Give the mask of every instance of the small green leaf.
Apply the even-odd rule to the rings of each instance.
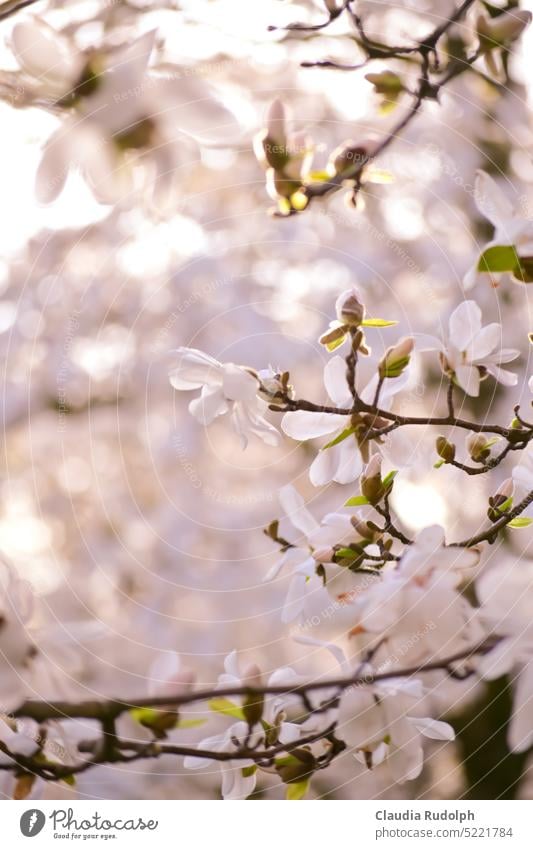
[[[368,500],[364,495],[355,496],[350,498],[345,502],[344,507],[353,507],[365,505],[369,504]]]
[[[179,719],[175,727],[179,729],[185,729],[199,727],[205,724],[208,721],[205,719],[194,719]]]
[[[64,776],[61,780],[62,781],[69,786],[74,787],[76,784],[76,779],[74,775],[66,775],[68,776]]]
[[[345,429],[333,439],[325,445],[323,446],[322,450],[325,450],[338,444],[343,441],[347,438],[355,433],[356,428],[352,427],[349,427]]]
[[[346,336],[343,336],[338,339],[328,343],[325,346],[328,352],[333,352],[345,342]]]
[[[398,322],[393,320],[392,321],[379,318],[368,318],[361,321],[361,326],[368,327],[385,327],[394,326],[398,324]]]
[[[229,700],[225,698],[216,698],[209,700],[208,707],[214,712],[220,713],[224,715],[239,719],[245,719],[242,708]]]
[[[438,469],[445,464],[445,462],[444,460],[440,460],[436,462],[433,467],[436,469]]]
[[[313,182],[327,182],[331,180],[332,175],[326,170],[317,170],[315,171],[311,171],[308,176],[308,179]]]
[[[522,528],[530,526],[533,522],[533,519],[524,517],[517,517],[509,522],[507,526],[511,528]]]
[[[386,488],[388,488],[392,483],[398,472],[397,470],[392,470],[383,478],[382,483],[382,485]]]
[[[483,272],[494,272],[496,273],[513,271],[521,264],[514,245],[497,245],[487,248],[481,255],[478,262],[478,271]]]
[[[257,766],[255,765],[250,765],[252,766],[245,767],[241,769],[242,776],[246,778],[251,776],[254,775],[257,770]]]
[[[361,552],[356,551],[348,547],[344,547],[336,550],[336,557],[343,559],[352,559],[360,556]]]
[[[294,783],[292,783],[287,786],[286,797],[287,800],[301,800],[305,795],[309,786],[309,779],[305,779],[305,780]]]

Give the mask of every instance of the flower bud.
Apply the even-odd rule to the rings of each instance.
[[[436,441],[436,449],[438,454],[444,461],[446,463],[452,462],[455,458],[455,454],[456,448],[454,444],[449,442],[445,437],[439,436]]]
[[[358,173],[368,161],[369,157],[368,147],[362,144],[357,144],[352,141],[346,141],[335,149],[330,155],[328,162],[328,171],[334,175],[339,175],[347,178]]]
[[[242,674],[242,679],[243,685],[253,688],[258,688],[262,686],[262,674],[260,669],[256,663],[248,663],[244,668]]]
[[[489,440],[482,434],[477,434],[475,433],[468,436],[466,442],[466,446],[471,458],[475,462],[484,463],[490,455],[490,447]]]
[[[287,141],[285,129],[286,117],[286,110],[284,104],[280,99],[276,98],[271,104],[267,112],[266,121],[266,125],[268,136],[272,143],[286,148]]]
[[[381,456],[378,454],[374,454],[361,477],[360,486],[362,495],[364,495],[371,505],[379,504],[385,493],[382,483],[381,474]]]
[[[411,354],[414,346],[414,341],[412,337],[404,337],[394,346],[387,350],[379,365],[379,375],[381,379],[388,378],[395,378],[400,376],[409,363]]]
[[[381,94],[390,100],[396,100],[403,89],[403,83],[400,77],[395,73],[389,70],[385,70],[379,73],[370,73],[365,75],[365,79],[373,85],[377,94]]]
[[[318,548],[313,551],[312,555],[317,563],[329,563],[333,562],[334,550],[330,547],[321,547],[323,548]]]
[[[289,372],[277,373],[271,368],[260,370],[256,373],[259,383],[258,395],[268,402],[277,401],[282,401],[289,397],[293,397],[294,393],[293,387],[288,384]]]
[[[501,519],[505,512],[512,507],[512,498],[514,490],[514,482],[510,477],[501,485],[497,493],[489,498],[489,508],[487,512],[488,517],[492,522],[496,522]]]
[[[354,288],[344,291],[338,298],[335,305],[337,318],[341,323],[350,327],[358,327],[363,320],[365,313],[365,306],[360,302],[358,291]]]
[[[516,9],[502,14],[494,18],[489,18],[485,13],[478,16],[476,24],[476,30],[480,45],[480,49],[484,52],[492,50],[496,47],[504,45],[517,39],[531,22],[532,15],[530,11]]]

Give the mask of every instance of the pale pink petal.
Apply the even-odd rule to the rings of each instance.
[[[341,431],[349,425],[349,417],[336,414],[320,413],[316,413],[305,411],[296,411],[286,413],[283,417],[281,424],[281,428],[285,434],[294,439],[301,441],[331,434],[337,431]]]

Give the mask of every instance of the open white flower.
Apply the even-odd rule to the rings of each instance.
[[[66,36],[39,20],[33,19],[15,26],[13,37],[13,49],[24,73],[33,86],[36,96],[49,100],[66,113],[66,120],[46,143],[37,175],[37,196],[44,204],[53,201],[61,192],[72,169],[79,168],[98,200],[104,203],[113,203],[128,196],[137,186],[136,175],[142,172],[141,184],[145,194],[149,183],[153,188],[152,197],[167,199],[172,190],[174,173],[183,163],[183,155],[192,142],[213,143],[235,133],[235,121],[226,108],[216,102],[205,82],[192,76],[172,75],[149,67],[155,41],[155,32],[148,32],[131,42],[117,47],[84,53]]]
[[[517,375],[500,368],[501,364],[510,362],[518,357],[520,352],[515,349],[501,348],[502,326],[498,323],[492,323],[483,327],[481,310],[474,301],[470,300],[461,303],[454,311],[449,320],[449,330],[447,339],[443,341],[433,337],[425,337],[421,342],[420,350],[439,350],[443,370],[453,378],[466,394],[477,397],[481,379],[489,374],[497,381],[506,386],[517,385]]]
[[[272,737],[267,744],[263,722],[271,728],[271,735],[275,729],[276,742],[290,744],[299,739],[301,732],[301,725],[285,721],[285,708],[295,700],[290,694],[290,689],[302,682],[299,677],[290,667],[283,667],[273,671],[267,682],[267,686],[287,686],[288,696],[265,696],[261,720],[250,728],[247,722],[239,719],[223,732],[206,738],[199,743],[198,748],[204,750],[231,753],[240,745],[263,748],[272,743]],[[253,759],[230,759],[216,762],[220,768],[222,777],[222,785],[221,792],[224,799],[245,799],[255,790],[257,776],[257,766]],[[241,666],[237,653],[233,651],[225,658],[224,665],[225,672],[220,675],[218,681],[218,688],[230,687],[261,686],[261,673],[256,665]],[[214,761],[194,756],[185,757],[184,766],[189,769],[200,769],[211,765]],[[234,701],[225,700],[225,710],[238,717],[243,699],[239,698]]]
[[[390,678],[375,684],[348,688],[342,693],[338,710],[336,714],[338,736],[353,750],[355,758],[371,769],[386,761],[395,781],[400,783],[414,779],[420,774],[423,764],[423,737],[444,741],[453,740],[455,735],[452,727],[447,723],[430,718],[417,716],[424,693],[421,681],[417,679],[398,679]],[[342,674],[347,677],[354,675],[355,669],[340,646],[311,638],[296,638],[301,642],[326,648],[339,664]],[[374,670],[367,664],[363,669],[360,664],[356,667],[359,675],[372,674]]]
[[[382,570],[381,579],[373,584],[354,601],[354,625],[351,634],[366,647],[382,644],[373,661],[382,671],[435,659],[444,654],[452,654],[476,644],[484,635],[474,610],[459,589],[460,583],[477,564],[479,556],[477,551],[444,546],[444,531],[437,525],[422,530],[396,566]]]
[[[508,744],[511,751],[522,752],[528,750],[533,743],[533,622],[531,616],[533,601],[533,574],[526,563],[520,562],[511,569],[494,568],[483,574],[476,584],[476,592],[481,604],[481,615],[493,635],[499,635],[501,639],[492,650],[478,661],[478,672],[484,679],[491,680],[510,673],[513,686],[513,709],[508,734]]]
[[[303,534],[304,540],[289,548],[265,576],[266,581],[275,579],[282,569],[291,569],[291,579],[282,612],[282,621],[287,622],[311,620],[316,616],[328,612],[328,623],[332,618],[332,600],[339,605],[351,600],[375,578],[365,573],[357,574],[333,562],[334,547],[361,541],[362,537],[357,528],[357,517],[344,513],[329,513],[318,523],[305,506],[303,499],[290,484],[279,492],[279,500],[293,527]],[[322,568],[322,575],[316,574],[319,564]]]
[[[423,737],[447,742],[455,738],[454,730],[448,723],[430,718],[416,716],[417,704],[423,699],[423,689],[420,681],[405,679],[389,679],[371,687],[361,687],[348,689],[341,697],[338,716],[338,734],[349,746],[354,748],[356,758],[370,769],[386,761],[394,780],[400,783],[417,778],[421,773],[423,765]]]
[[[531,263],[533,255],[533,225],[530,217],[514,206],[494,180],[485,171],[477,171],[474,196],[478,210],[488,219],[495,229],[493,237],[482,249],[473,266],[466,274],[464,280],[465,288],[470,288],[482,277],[488,274],[493,285],[497,285],[504,275],[510,274],[515,282],[531,282],[533,270]]]
[[[170,383],[176,390],[185,391],[201,389],[201,395],[189,403],[189,411],[200,424],[208,426],[218,418],[227,415],[231,417],[233,426],[240,438],[243,449],[247,447],[249,434],[255,435],[268,445],[277,446],[279,438],[278,431],[264,419],[263,414],[267,409],[267,403],[257,396],[261,386],[257,375],[250,370],[232,363],[223,364],[206,354],[196,349],[181,347],[172,352],[178,355],[178,362],[169,372]]]
[[[367,458],[363,458],[360,445],[355,431],[335,444],[330,444],[347,429],[352,426],[352,416],[348,412],[344,414],[317,413],[300,410],[284,414],[281,425],[282,430],[291,438],[302,441],[328,435],[332,436],[328,447],[323,447],[311,465],[309,472],[310,479],[314,486],[319,486],[335,481],[343,485],[356,480],[361,473]],[[351,409],[353,402],[346,379],[346,362],[339,356],[333,356],[324,368],[324,383],[329,396],[337,407],[343,409]],[[385,380],[380,397],[380,409],[387,409],[392,399],[405,386],[409,375],[405,372],[395,380]],[[378,382],[377,373],[359,394],[364,403],[372,403]]]

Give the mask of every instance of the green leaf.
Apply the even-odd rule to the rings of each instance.
[[[356,428],[351,426],[345,429],[332,440],[323,446],[322,450],[325,450],[338,444],[343,441],[350,436],[356,432]]]
[[[327,182],[331,180],[332,175],[326,170],[317,170],[315,171],[311,171],[308,176],[308,179],[313,182]]]
[[[327,343],[326,344],[326,348],[328,352],[332,352],[342,345],[345,341],[346,337],[345,335],[331,342]]]
[[[382,481],[382,485],[386,488],[390,486],[398,473],[398,471],[396,470],[391,470],[385,477]]]
[[[345,502],[344,507],[354,507],[369,504],[368,500],[364,495],[355,496],[350,498]]]
[[[194,719],[179,719],[175,727],[179,729],[185,729],[199,727],[205,724],[208,721],[205,719]]]
[[[239,719],[245,719],[242,708],[236,704],[225,698],[216,698],[209,700],[208,707],[214,712],[220,713],[224,715]]]
[[[255,765],[250,765],[252,766],[245,767],[241,769],[242,776],[246,778],[251,776],[254,775],[257,770],[257,766]]]
[[[309,786],[309,779],[305,779],[305,780],[294,783],[292,783],[287,786],[286,797],[287,800],[301,800],[305,795]]]
[[[386,327],[398,325],[398,321],[392,321],[379,318],[368,318],[361,321],[361,326],[368,327]]]
[[[348,547],[344,547],[336,550],[336,557],[343,559],[352,559],[360,556],[361,552],[355,550]]]
[[[498,245],[487,248],[480,257],[478,263],[478,271],[483,272],[493,272],[497,273],[502,272],[513,271],[521,264],[514,245]]]
[[[76,779],[74,775],[66,775],[68,776],[64,776],[61,780],[62,781],[69,786],[74,787],[76,784]]]
[[[533,519],[524,517],[517,517],[509,522],[507,526],[511,528],[522,528],[530,526],[533,522]]]
[[[438,469],[445,464],[445,462],[444,460],[440,460],[436,462],[433,467],[436,469]]]

